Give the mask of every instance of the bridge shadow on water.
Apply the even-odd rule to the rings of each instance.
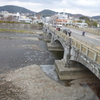
[[[88,73],[91,73],[89,75],[91,76],[86,76],[86,77],[74,80],[71,82],[69,83],[72,84],[75,82],[81,86],[85,88],[89,87],[94,93],[95,93],[96,97],[97,95],[100,100],[100,81],[88,68],[80,63],[76,62],[74,62],[74,66],[77,67],[81,67],[85,68]],[[85,71],[84,73],[86,73]]]
[[[57,59],[60,60],[63,58],[64,52],[62,51],[51,51],[51,52],[55,58],[56,61]]]

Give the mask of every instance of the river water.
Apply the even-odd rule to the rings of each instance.
[[[54,60],[57,59],[62,59],[63,53],[64,52],[52,52],[48,51],[46,44],[43,39],[43,35],[36,34],[32,34],[24,33],[26,34],[14,33],[0,33],[0,73],[2,73],[6,72],[10,70],[19,69],[17,68],[23,67],[34,64],[43,65],[52,65],[54,64]]]

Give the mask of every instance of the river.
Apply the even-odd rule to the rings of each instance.
[[[36,34],[32,34],[24,33],[26,34],[22,33],[24,34],[16,33],[0,33],[0,66],[1,64],[0,69],[0,73],[3,73],[8,71],[11,70],[17,69],[21,67],[25,67],[25,66],[34,64],[43,65],[52,65],[54,64],[54,60],[57,59],[61,59],[63,54],[63,52],[52,52],[48,51],[46,44],[46,43],[43,39],[43,35]]]
[[[63,57],[63,52],[52,52],[48,51],[46,43],[43,38],[43,35],[41,34],[37,34],[21,33],[12,33],[2,32],[4,33],[0,33],[0,74],[10,72],[8,71],[14,70],[31,65],[35,64],[40,65],[40,66],[45,73],[52,79],[64,85],[69,86],[69,84],[67,84],[71,81],[60,81],[56,73],[54,65],[54,61],[58,59],[62,59]],[[97,78],[95,83],[93,79],[92,82],[92,86],[90,81],[88,81],[85,85],[85,82],[80,82],[80,85],[83,86],[83,87],[88,85],[100,98],[100,93],[98,93],[100,89],[100,85],[95,86],[95,89],[93,85],[95,85],[97,81],[99,85],[100,83],[98,79]]]

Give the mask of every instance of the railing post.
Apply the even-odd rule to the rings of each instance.
[[[97,53],[95,53],[94,58],[95,63],[97,58]]]

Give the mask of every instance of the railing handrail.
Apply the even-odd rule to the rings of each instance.
[[[100,54],[100,52],[96,50],[85,44],[79,41],[72,37],[71,38],[79,43],[92,50],[93,51],[94,51],[99,54]]]

